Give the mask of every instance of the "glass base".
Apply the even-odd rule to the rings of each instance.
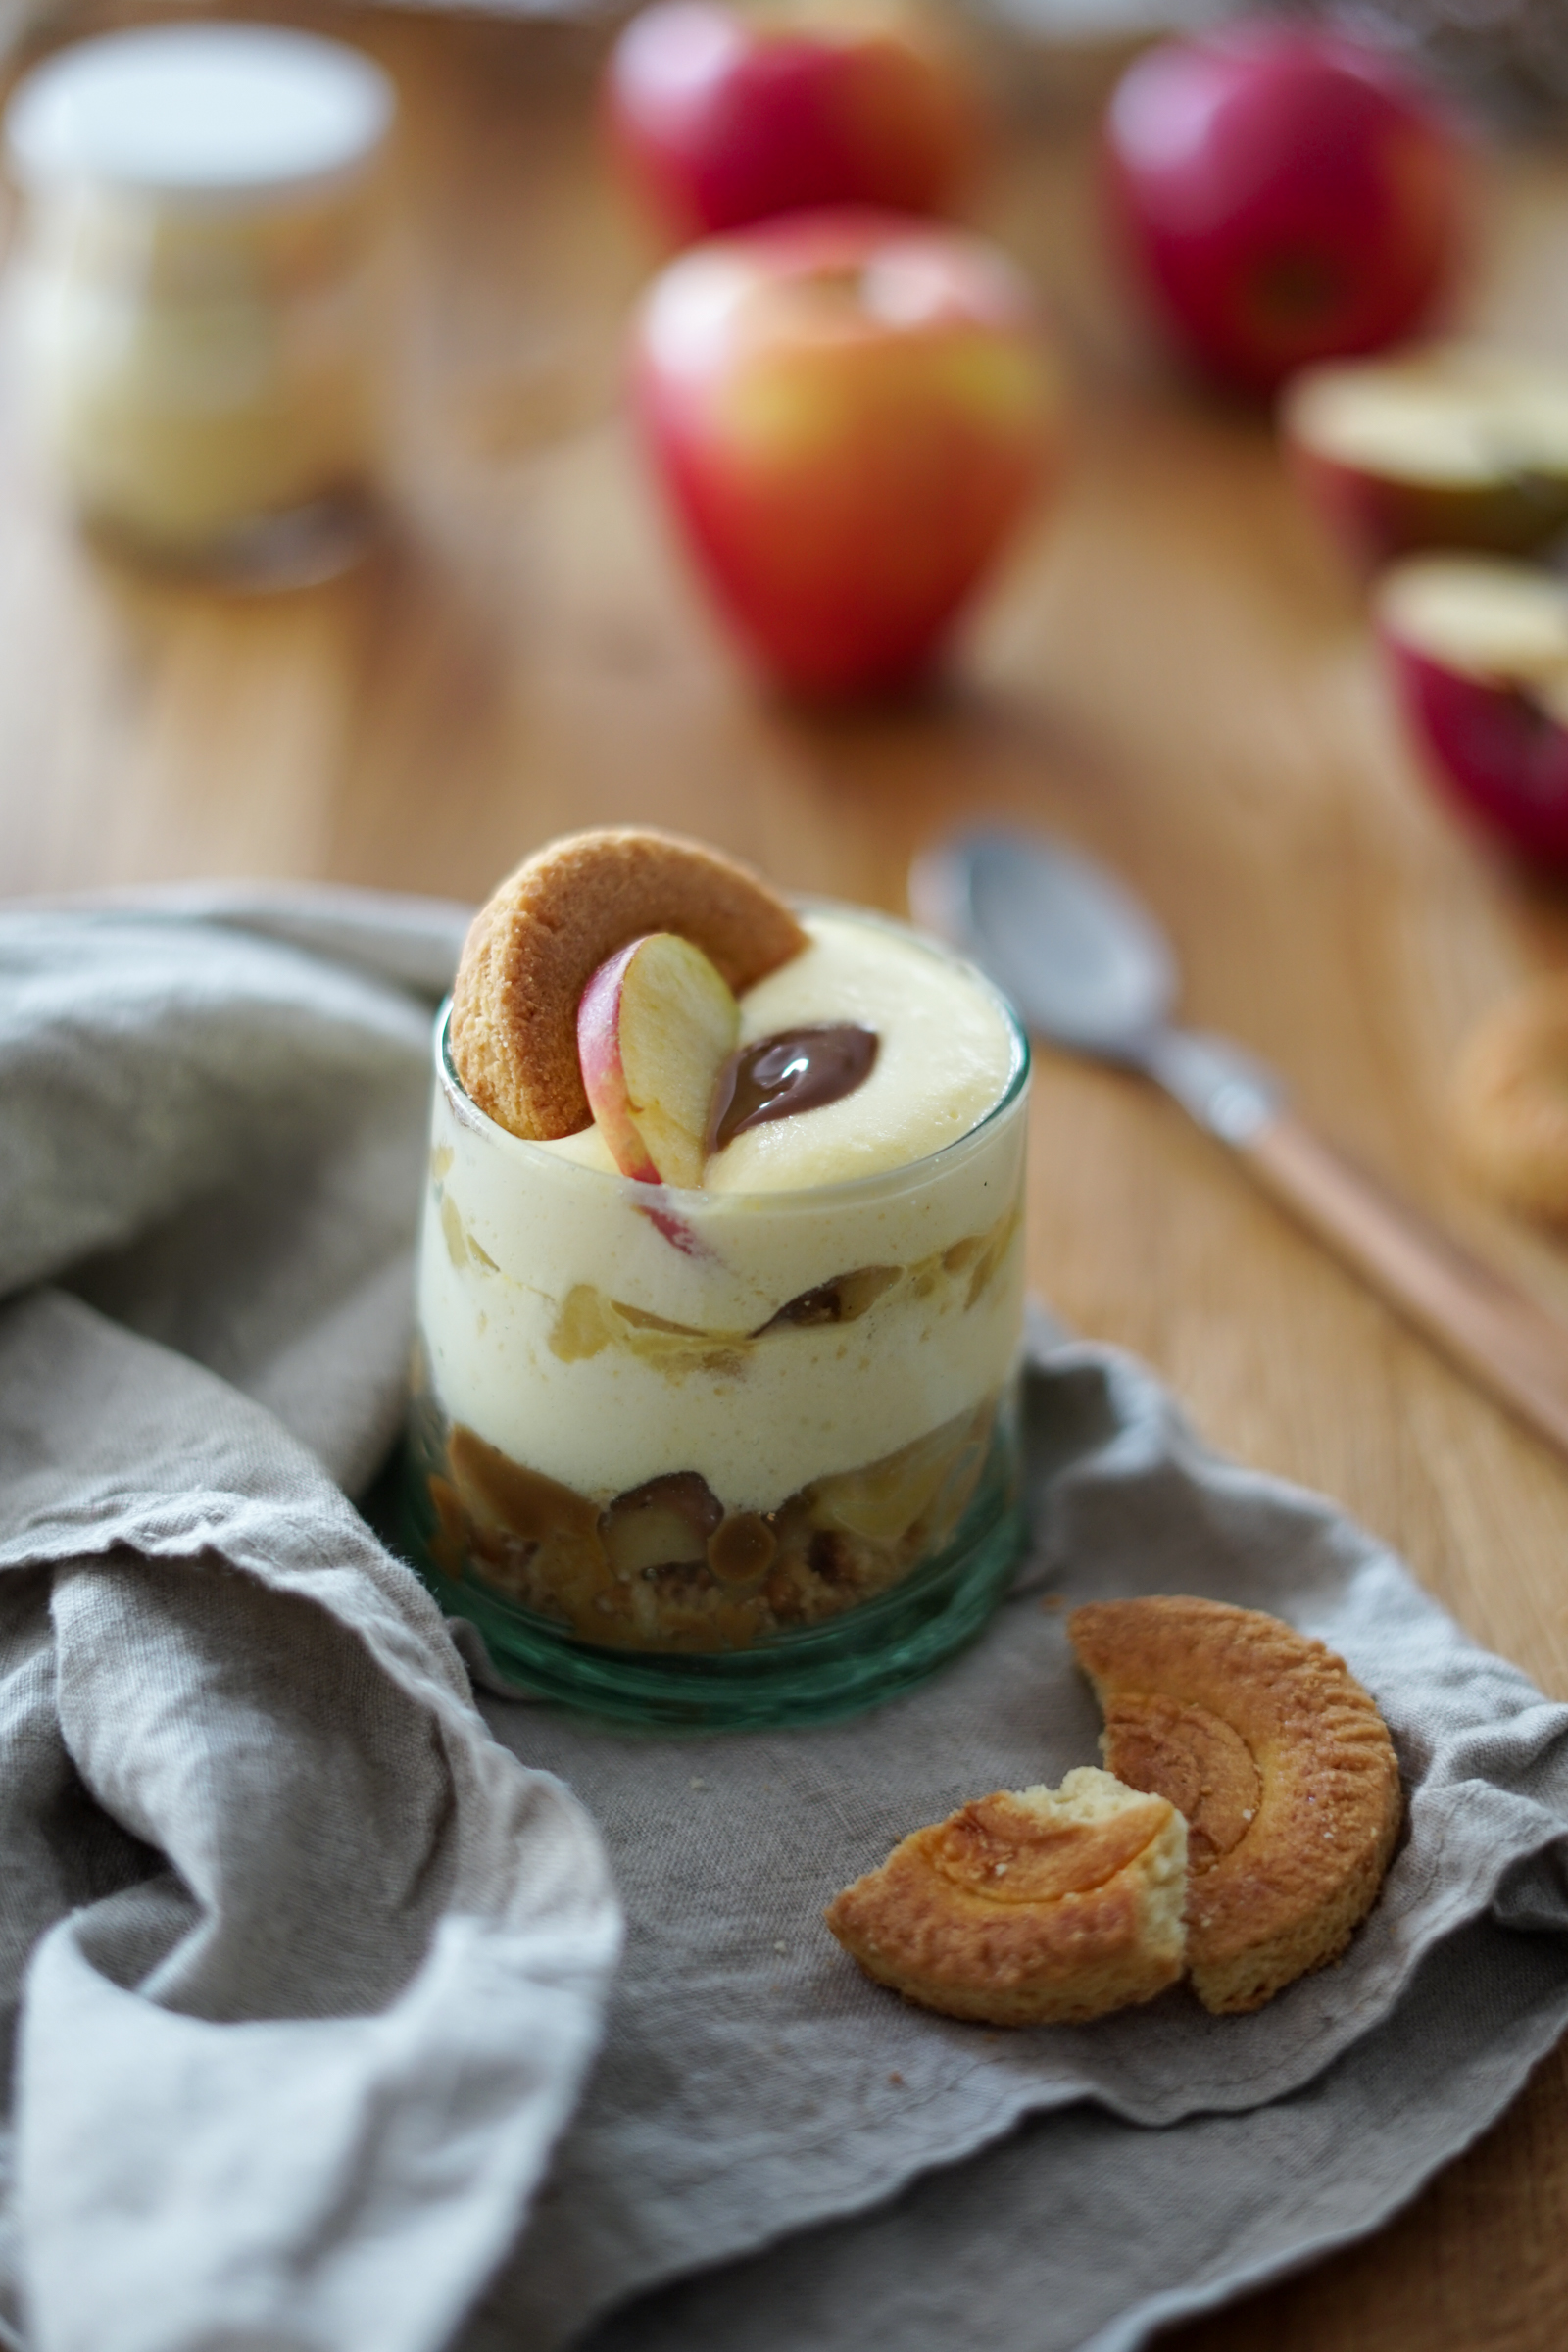
[[[445,1613],[466,1618],[479,1630],[497,1675],[526,1697],[559,1701],[600,1718],[651,1727],[731,1730],[832,1721],[884,1702],[916,1686],[981,1632],[1009,1580],[1024,1542],[1012,1413],[1004,1408],[975,1493],[950,1544],[883,1593],[822,1623],[776,1635],[741,1650],[669,1652],[596,1646],[503,1597],[474,1578],[452,1578],[437,1565],[427,1543],[433,1528],[425,1476],[412,1455],[406,1460],[401,1529],[403,1547]]]
[[[93,512],[78,517],[88,538],[110,558],[176,581],[197,581],[238,593],[282,592],[324,584],[362,562],[384,528],[382,513],[368,494],[346,490],[328,494],[296,509],[258,517],[199,546],[170,545],[139,536],[129,527]]]

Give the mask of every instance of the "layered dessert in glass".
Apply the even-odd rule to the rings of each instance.
[[[420,1560],[445,1605],[474,1619],[504,1676],[621,1713],[760,1720],[842,1710],[914,1678],[980,1624],[1017,1549],[1013,1384],[1021,1324],[1025,1044],[1008,1007],[980,975],[929,940],[880,916],[831,906],[795,912],[715,854],[650,834],[601,834],[555,845],[511,881],[477,919],[453,1005],[441,1022],[420,1273],[410,1504]]]

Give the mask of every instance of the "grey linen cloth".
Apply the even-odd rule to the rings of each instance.
[[[335,1481],[362,1484],[394,1434],[407,1324],[409,1216],[422,1162],[428,1008],[382,977],[191,920],[34,913],[0,920],[0,1997],[11,2079],[1,2328],[45,2352],[421,2352],[446,2342],[514,2233],[594,2052],[619,1915],[593,1825],[564,1790],[489,1739],[436,1607],[374,1540]],[[451,912],[391,924],[382,970],[451,964]],[[342,958],[358,952],[350,915],[317,928]]]
[[[548,2213],[488,2300],[475,2352],[563,2341],[561,2315],[619,2302],[627,2287],[819,2225],[769,2254],[652,2299],[594,2336],[595,2352],[881,2347],[900,2352],[1133,2346],[1160,2323],[1368,2230],[1491,2120],[1568,2023],[1568,1712],[1462,1635],[1389,1552],[1322,1500],[1221,1460],[1197,1442],[1157,1382],[1111,1350],[1060,1344],[1037,1319],[1026,1406],[1033,1555],[982,1642],[920,1691],[861,1720],[800,1735],[650,1741],[486,1706],[498,1732],[567,1777],[604,1826],[629,1916],[630,1944],[603,2061],[555,2166]],[[1049,1781],[1097,1756],[1098,1709],[1072,1663],[1063,1618],[1082,1599],[1189,1591],[1280,1614],[1344,1653],[1378,1700],[1395,1738],[1409,1797],[1408,1831],[1375,1909],[1339,1965],[1300,1981],[1252,2017],[1210,2018],[1184,1987],[1092,2026],[1000,2033],[916,2012],[863,1980],[819,1925],[821,1905],[909,1830],[989,1789]],[[848,2227],[841,2218],[897,2197],[877,2218]]]
[[[1213,1457],[1136,1365],[1035,1326],[1028,1401],[1033,1551],[983,1642],[917,1693],[854,1723],[808,1731],[689,1740],[598,1728],[488,1690],[485,1744],[432,1610],[347,1505],[394,1428],[426,1099],[428,1011],[462,931],[457,911],[343,894],[180,895],[152,911],[19,913],[0,925],[0,1254],[15,1302],[0,1314],[0,1523],[7,1753],[0,1817],[9,1995],[22,1986],[12,2258],[37,2347],[462,2345],[468,2352],[686,2348],[1119,2346],[1371,2228],[1497,2114],[1568,2021],[1568,1713],[1464,1639],[1382,1547],[1324,1503]],[[821,1904],[908,1829],[990,1788],[1040,1781],[1096,1756],[1097,1717],[1065,1648],[1063,1605],[1091,1594],[1190,1590],[1274,1609],[1345,1651],[1391,1720],[1410,1796],[1410,1834],[1348,1958],[1249,2019],[1210,2020],[1184,1990],[1096,2027],[1003,2034],[915,2013],[863,1981],[820,1927]],[[588,2058],[614,1936],[613,1912],[585,1819],[541,1769],[568,1783],[605,1836],[630,1928],[601,2058],[528,2216],[529,2198]]]

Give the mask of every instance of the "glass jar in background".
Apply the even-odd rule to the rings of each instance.
[[[19,84],[4,118],[9,165],[26,202],[12,289],[16,348],[35,440],[77,517],[93,534],[141,559],[258,584],[325,577],[366,545],[381,467],[384,372],[378,165],[396,112],[392,82],[372,61],[337,42],[266,26],[178,24],[89,39],[45,61]]]
[[[1021,1338],[1027,1043],[1011,1011],[982,976],[933,944],[879,917],[837,908],[818,915],[840,931],[868,925],[907,956],[930,957],[956,999],[996,1028],[1001,1075],[996,1102],[970,1130],[924,1157],[848,1181],[770,1191],[676,1191],[580,1163],[568,1146],[524,1142],[492,1122],[466,1094],[438,1025],[432,1144],[419,1269],[415,1400],[406,1462],[406,1543],[445,1610],[476,1624],[498,1671],[523,1689],[632,1722],[742,1726],[838,1717],[906,1690],[981,1630],[1012,1571],[1021,1541],[1016,1378]]]

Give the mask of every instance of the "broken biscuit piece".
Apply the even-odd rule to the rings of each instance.
[[[1188,1966],[1198,1997],[1215,2014],[1257,2009],[1292,1981],[1338,1958],[1375,1899],[1391,1859],[1403,1808],[1393,1742],[1374,1703],[1338,1655],[1270,1615],[1193,1597],[1159,1596],[1081,1606],[1068,1621],[1068,1635],[1104,1711],[1103,1754],[1107,1768],[1132,1787],[1163,1796],[1182,1811],[1189,1825]]]
[[[1153,1996],[1182,1976],[1185,1954],[1186,1825],[1178,1809],[1161,1797],[1135,1792],[1102,1770],[1085,1766],[1067,1774],[1057,1791],[1043,1786],[986,1796],[903,1839],[882,1865],[842,1891],[824,1915],[832,1933],[869,1976],[920,2005],[955,2017],[1007,2026],[1080,2022]]]
[[[1492,1012],[1466,1037],[1453,1077],[1452,1113],[1457,1145],[1472,1173],[1503,1203],[1521,1213],[1560,1225],[1568,1221],[1568,976],[1560,972],[1537,978]]]

